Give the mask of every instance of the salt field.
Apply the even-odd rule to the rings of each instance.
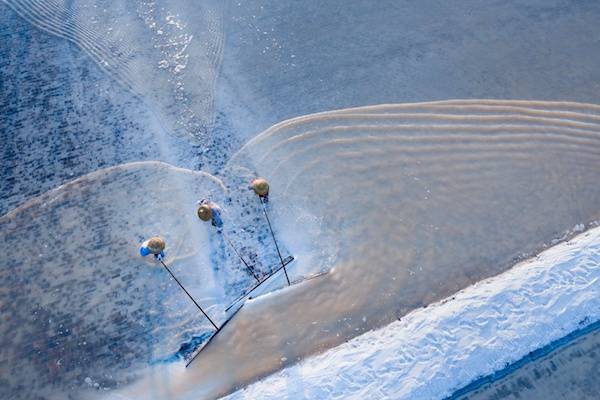
[[[559,391],[563,399],[593,398],[597,325],[599,318],[600,83],[599,5],[564,1],[455,2],[303,2],[143,0],[133,2],[4,0],[0,1],[0,242],[5,245],[0,277],[0,399],[73,399],[354,398],[542,398]],[[166,241],[164,260],[140,256],[140,245],[156,234]],[[197,206],[202,198],[219,207],[219,224],[198,219]],[[267,179],[269,199],[257,196],[248,185],[256,177]],[[545,356],[522,362],[541,351]]]
[[[595,228],[565,243],[556,246],[498,276],[481,281],[441,301],[416,310],[381,329],[371,331],[323,353],[279,372],[228,397],[229,399],[278,398],[284,393],[291,398],[402,398],[419,399],[442,398],[542,398],[560,393],[566,398],[594,398],[584,396],[594,393],[597,359],[597,325],[590,322],[598,319],[600,287],[598,277],[600,228]],[[467,396],[453,396],[465,385],[502,370],[516,362],[529,357],[529,362],[519,362],[522,367],[503,379],[467,392]],[[561,341],[567,331],[584,331],[589,328],[596,329],[544,358],[532,360],[531,355],[546,344]],[[565,383],[578,382],[569,388]]]

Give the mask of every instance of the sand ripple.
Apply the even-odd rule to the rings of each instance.
[[[214,100],[215,82],[222,57],[224,37],[223,20],[223,4],[208,2],[189,4],[183,1],[165,3],[151,1],[112,3],[103,6],[91,1],[68,2],[59,0],[2,0],[22,17],[36,27],[74,43],[84,51],[102,68],[127,88],[146,99],[152,107],[158,110],[160,117],[167,122],[168,129],[178,135],[198,139],[205,136],[214,121]]]
[[[282,122],[250,141],[231,161],[231,168],[245,168],[271,180],[273,217],[282,241],[298,258],[296,273],[332,269],[326,276],[248,303],[217,340],[207,348],[201,359],[174,384],[182,394],[202,382],[200,392],[208,397],[221,394],[312,353],[331,347],[370,329],[386,324],[412,310],[447,296],[479,280],[500,273],[525,257],[568,235],[572,227],[600,219],[598,175],[600,171],[600,106],[564,102],[463,100],[416,104],[375,106],[315,114]]]

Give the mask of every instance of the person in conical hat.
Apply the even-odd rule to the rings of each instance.
[[[221,209],[217,204],[206,199],[203,199],[197,203],[199,206],[197,212],[198,217],[203,221],[211,221],[212,226],[216,227],[219,234],[223,226],[223,222],[221,216]]]
[[[165,240],[157,236],[154,236],[142,243],[140,248],[140,252],[141,256],[146,256],[152,253],[157,260],[161,260],[165,257],[164,250],[166,246]]]
[[[251,189],[261,198],[266,202],[268,202],[269,189],[269,185],[267,181],[263,178],[256,178],[251,181],[250,185],[250,189]]]

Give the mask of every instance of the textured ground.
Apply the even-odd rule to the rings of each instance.
[[[426,399],[443,398],[478,377],[489,374],[572,331],[600,318],[600,228],[595,228],[566,243],[560,244],[496,277],[479,282],[443,301],[415,311],[382,329],[367,333],[342,345],[279,372],[232,395],[229,399],[278,399],[284,397],[291,399],[366,399]],[[528,366],[472,398],[480,399],[523,398],[557,398],[580,399],[593,392],[597,379],[597,333]],[[561,385],[559,392],[563,397],[550,390]],[[579,382],[577,389],[568,389]],[[550,375],[557,377],[554,383]]]
[[[223,286],[233,291],[237,285],[251,284],[221,240],[194,219],[195,200],[203,195],[221,199],[226,193],[219,180],[204,173],[180,170],[156,161],[123,165],[94,172],[47,193],[0,218],[0,240],[6,244],[4,260],[11,260],[0,271],[1,290],[0,357],[2,364],[1,397],[15,399],[71,392],[87,387],[86,378],[106,389],[127,381],[136,368],[172,356],[182,343],[211,329],[209,325],[156,263],[141,258],[138,252],[139,242],[151,235],[159,233],[168,241],[167,262],[218,321],[223,319],[221,304],[237,294],[224,292]],[[207,254],[198,253],[198,243],[214,244],[214,257],[229,258],[231,268],[221,261],[221,270],[213,270]],[[216,283],[222,279],[234,279],[228,283]],[[183,193],[181,186],[193,188]]]
[[[245,190],[249,178],[260,172],[273,180],[272,212],[276,232],[297,258],[292,271],[298,276],[339,266],[357,267],[355,273],[336,272],[320,281],[330,284],[322,291],[303,291],[296,307],[293,291],[276,293],[245,309],[232,336],[242,360],[225,361],[218,353],[210,371],[233,379],[213,382],[215,392],[229,389],[382,324],[512,265],[517,260],[559,240],[571,228],[597,220],[597,112],[591,104],[548,110],[532,101],[527,107],[492,104],[451,105],[399,111],[393,105],[359,113],[302,119],[276,126],[224,169],[232,154],[263,130],[287,118],[351,106],[463,98],[568,100],[599,104],[598,3],[564,0],[460,1],[450,5],[441,0],[407,1],[300,2],[152,0],[122,1],[0,0],[0,219],[2,239],[11,243],[0,272],[3,340],[0,368],[12,391],[4,397],[44,395],[53,386],[77,398],[79,388],[116,388],[141,366],[162,361],[195,333],[207,333],[174,287],[138,265],[132,250],[151,229],[168,230],[170,243],[191,242],[210,252],[212,258],[174,266],[201,289],[213,284],[196,280],[214,276],[223,292],[206,296],[214,308],[243,288],[247,275],[231,273],[239,264],[221,240],[185,236],[193,201],[206,193],[190,173],[161,164],[129,174],[123,163],[156,159],[180,167],[218,174],[224,197],[229,233],[243,253],[266,269],[275,255],[256,200]],[[157,219],[157,203],[148,205],[148,199],[167,204],[166,220]],[[172,195],[171,177],[188,176]],[[103,247],[88,248],[91,239],[111,248],[110,259]],[[324,306],[326,317],[317,320],[312,310]],[[371,308],[361,306],[371,294],[376,295]],[[318,324],[329,317],[334,329]],[[20,376],[34,377],[26,388]],[[141,273],[138,281],[130,275],[132,269]]]
[[[366,331],[386,325],[410,311],[446,297],[478,281],[510,269],[517,261],[542,249],[600,219],[596,205],[600,189],[596,184],[600,162],[599,106],[580,103],[458,100],[442,102],[373,106],[310,115],[280,123],[249,142],[232,159],[223,175],[254,169],[272,183],[271,208],[279,239],[297,258],[292,267],[293,275],[329,270],[326,275],[249,302],[182,375],[161,377],[166,390],[163,394],[186,396],[188,392],[209,398],[221,395],[310,355],[339,344]]]

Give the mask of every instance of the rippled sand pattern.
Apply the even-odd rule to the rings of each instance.
[[[248,303],[215,341],[205,349],[203,356],[170,387],[182,394],[199,384],[196,394],[211,397],[227,392],[309,354],[331,347],[363,332],[395,320],[413,308],[424,306],[479,280],[507,269],[517,261],[568,235],[571,228],[600,219],[598,175],[600,171],[600,106],[576,103],[474,100],[366,107],[311,115],[280,123],[249,142],[230,163],[232,170],[245,167],[271,180],[273,217],[282,241],[298,258],[294,271],[307,272],[331,268],[330,274]]]
[[[151,1],[98,3],[94,1],[71,2],[58,0],[2,0],[28,22],[45,31],[74,43],[84,51],[101,67],[126,87],[147,100],[160,114],[175,134],[196,139],[206,136],[207,130],[214,122],[213,106],[215,83],[222,56],[224,36],[222,23],[224,6],[220,3],[206,2],[190,4],[184,0],[167,3]]]
[[[33,28],[8,7],[0,2],[0,106],[0,130],[2,134],[0,154],[0,216],[5,214],[36,195],[40,195],[68,181],[95,170],[127,162],[149,159],[162,159],[161,148],[164,143],[159,137],[156,121],[141,100],[135,97],[100,70],[87,56],[72,44]]]

